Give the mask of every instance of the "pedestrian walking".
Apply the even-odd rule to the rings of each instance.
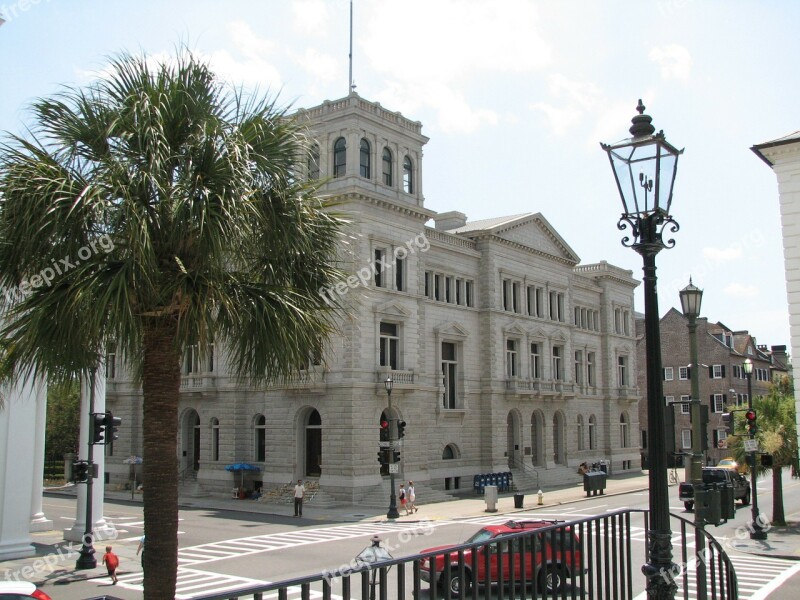
[[[415,487],[413,481],[409,481],[407,490],[408,510],[412,513],[418,512],[418,508],[415,503],[416,499]]]
[[[302,513],[303,501],[306,491],[301,479],[298,479],[296,485],[294,489],[294,517],[302,517]]]
[[[406,511],[406,515],[410,514],[408,509],[406,492],[404,488],[404,484],[400,483],[399,496],[401,507]]]
[[[141,536],[136,552],[137,556],[141,554],[141,559],[143,565],[144,563],[144,554],[145,540],[145,536]]]
[[[119,559],[117,555],[112,552],[112,546],[106,546],[105,553],[102,558],[102,563],[106,566],[108,574],[112,580],[112,584],[116,584],[118,581],[116,573],[116,570],[119,564]]]

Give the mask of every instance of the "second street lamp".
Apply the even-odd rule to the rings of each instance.
[[[706,565],[699,552],[705,549],[705,541],[702,531],[705,523],[699,496],[703,485],[702,472],[705,443],[701,436],[704,430],[702,421],[704,417],[700,401],[699,382],[699,364],[697,340],[697,318],[700,313],[703,291],[694,286],[690,277],[689,285],[679,292],[683,314],[687,317],[690,349],[691,391],[692,451],[690,470],[691,481],[695,495],[694,514],[695,536],[695,552],[698,559],[696,565],[697,596],[698,600],[706,600]]]
[[[384,383],[388,398],[388,406],[387,410],[389,427],[389,442],[390,446],[389,459],[390,487],[390,502],[387,514],[387,518],[392,519],[396,519],[400,516],[397,508],[395,486],[395,475],[396,463],[394,461],[394,445],[397,439],[396,432],[397,419],[393,415],[391,395],[393,387],[393,379],[388,375]]]
[[[757,487],[756,452],[751,450],[748,455],[750,465],[751,487],[751,493],[752,499],[751,512],[752,526],[750,530],[750,538],[757,540],[766,540],[768,536],[761,524],[760,519],[760,514],[758,506]],[[743,369],[747,378],[748,401],[748,411],[753,410],[752,381],[753,364],[752,359],[748,358],[744,360]],[[748,434],[750,439],[754,439],[754,431]]]
[[[666,600],[674,598],[678,586],[668,574],[676,572],[677,567],[673,564],[667,474],[665,406],[663,396],[661,349],[655,257],[661,249],[674,247],[674,239],[664,240],[662,235],[667,228],[674,233],[679,227],[669,214],[678,158],[683,151],[677,149],[666,141],[663,131],[656,133],[650,116],[643,113],[645,108],[640,100],[629,130],[632,137],[613,144],[600,144],[608,155],[623,205],[623,212],[617,227],[623,231],[630,228],[631,234],[622,239],[622,244],[635,250],[643,258],[647,391],[647,407],[649,439],[649,498],[650,526],[647,532],[648,562],[641,568],[647,579],[647,597],[652,600]]]

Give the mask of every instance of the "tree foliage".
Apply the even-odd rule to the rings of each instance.
[[[4,297],[5,319],[0,335],[3,352],[2,372],[19,377],[41,372],[58,381],[89,374],[101,362],[104,347],[113,343],[141,381],[143,402],[144,515],[148,549],[144,559],[145,598],[174,598],[177,569],[177,444],[182,350],[190,344],[204,350],[212,342],[227,350],[226,363],[241,378],[264,382],[292,374],[335,326],[335,308],[317,291],[335,286],[343,277],[334,262],[343,224],[297,173],[306,156],[304,130],[273,100],[222,85],[204,63],[184,50],[174,59],[153,65],[146,58],[123,55],[112,61],[105,77],[82,89],[71,88],[32,104],[33,123],[26,137],[9,135],[0,146],[0,288],[12,291]]]
[[[56,382],[48,386],[47,395],[47,413],[45,451],[46,456],[53,458],[59,458],[68,453],[76,453],[78,449],[80,422],[80,386],[76,380]]]

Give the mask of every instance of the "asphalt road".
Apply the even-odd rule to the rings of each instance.
[[[395,557],[414,554],[425,548],[463,541],[486,522],[499,522],[509,517],[480,516],[461,520],[411,523],[338,523],[241,512],[198,509],[183,509],[180,515],[180,562],[183,575],[177,591],[182,598],[234,589],[245,585],[286,579],[326,571],[332,572],[347,564],[370,543],[371,536],[379,535]],[[73,574],[69,559],[47,578],[44,588],[55,600],[76,600],[109,594],[126,600],[141,599],[141,567],[134,552],[143,528],[141,504],[106,503],[106,516],[117,526],[118,538],[111,543],[122,559],[119,571],[120,583],[113,587],[101,569]],[[800,596],[800,573],[774,585],[797,564],[790,561],[767,562],[759,557],[738,552],[727,545],[739,578],[741,599],[793,600]],[[648,508],[648,497],[646,491],[624,495],[593,497],[579,502],[516,514],[514,518],[576,519],[624,508]],[[48,497],[45,501],[45,511],[59,529],[70,527],[75,511],[75,499]],[[712,527],[708,530],[724,543],[735,540],[750,517],[749,507],[737,509],[736,519],[720,527]],[[800,520],[800,481],[783,481],[787,517]],[[632,535],[634,554],[644,562],[644,524],[634,518]],[[759,480],[759,501],[762,511],[772,514],[771,480]],[[691,518],[677,499],[677,489],[672,487],[671,512]],[[644,592],[644,578],[634,575],[634,598]]]

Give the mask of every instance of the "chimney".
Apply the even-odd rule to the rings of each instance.
[[[445,231],[459,228],[465,226],[467,221],[467,218],[465,214],[457,211],[449,211],[451,212],[439,213],[435,218],[435,229],[441,231]]]

